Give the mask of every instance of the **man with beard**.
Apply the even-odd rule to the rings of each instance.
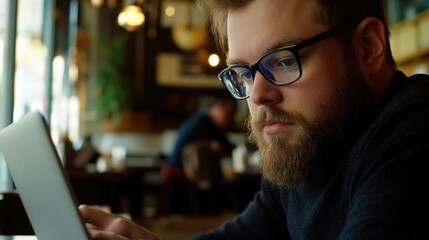
[[[247,100],[251,115],[248,124],[251,130],[250,139],[258,145],[261,156],[260,168],[264,178],[261,184],[261,190],[243,212],[219,228],[194,239],[428,239],[425,227],[429,210],[429,200],[423,192],[428,182],[429,128],[429,78],[425,75],[406,76],[398,70],[391,54],[382,0],[202,0],[210,10],[211,21],[218,44],[228,53],[227,68],[219,74],[219,78],[234,98]],[[81,212],[87,221],[98,228],[90,231],[94,239],[157,239],[148,230],[122,219],[82,205]]]

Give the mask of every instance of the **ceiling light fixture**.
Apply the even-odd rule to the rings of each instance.
[[[188,52],[193,52],[204,46],[207,41],[207,37],[208,33],[206,29],[205,20],[205,13],[197,5],[195,1],[187,0],[164,0],[161,5],[162,9],[161,26],[165,28],[171,28],[172,36],[174,42],[179,49]]]
[[[104,4],[104,0],[91,0],[92,5],[97,8],[99,8]]]
[[[134,5],[129,5],[124,7],[118,16],[118,24],[123,27],[128,31],[134,31],[138,28],[143,24],[145,20],[145,16],[141,7],[137,5],[133,4]]]

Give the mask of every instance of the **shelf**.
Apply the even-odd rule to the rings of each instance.
[[[426,58],[429,54],[429,10],[425,10],[418,15],[413,19],[405,20],[399,23],[390,26],[392,52],[395,59],[398,65],[402,65],[407,64],[420,59]]]

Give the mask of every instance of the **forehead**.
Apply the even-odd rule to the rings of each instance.
[[[246,6],[235,9],[229,11],[227,23],[227,27],[229,54],[231,59],[239,59],[244,63],[251,63],[255,61],[262,55],[270,50],[283,44],[284,45],[295,43],[308,37],[313,35],[324,28],[314,20],[314,1],[310,0],[253,0]]]

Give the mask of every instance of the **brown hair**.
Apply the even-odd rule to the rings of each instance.
[[[387,45],[387,59],[392,66],[396,66],[392,56],[389,40],[389,35],[388,26],[386,21],[384,1],[382,0],[313,0],[315,4],[314,14],[316,20],[329,26],[334,26],[363,19],[369,17],[375,17],[381,20],[385,26]],[[254,0],[196,0],[207,12],[209,16],[209,22],[218,47],[223,51],[227,51],[227,32],[226,28],[227,16],[229,9],[239,8],[248,4]]]

